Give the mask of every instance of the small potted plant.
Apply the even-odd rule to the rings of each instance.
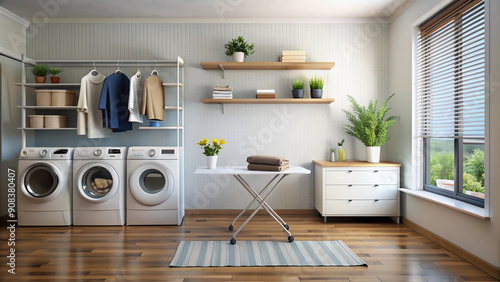
[[[34,75],[36,84],[37,83],[45,83],[46,77],[49,73],[50,68],[46,65],[42,64],[38,65],[34,65],[32,69],[32,74]]]
[[[209,139],[205,138],[198,143],[196,144],[200,145],[203,150],[203,154],[206,155],[206,160],[207,168],[210,169],[215,169],[219,152],[222,148],[221,144],[222,145],[226,143],[222,137],[220,140],[214,139],[211,140],[212,144],[209,144]]]
[[[330,150],[330,162],[335,162],[336,158],[335,157],[336,148],[332,147]]]
[[[228,56],[233,56],[233,60],[236,62],[243,62],[245,58],[254,53],[254,44],[248,44],[242,36],[239,36],[238,38],[230,40],[229,42],[225,44],[225,48],[226,50],[225,54]]]
[[[344,148],[343,149],[343,144],[345,140],[343,138],[342,141],[337,143],[338,147],[339,145],[338,156],[338,160],[341,161],[346,161],[346,152]]]
[[[304,81],[300,79],[297,79],[292,82],[292,88],[293,98],[303,98],[304,96],[304,85],[305,85]]]
[[[351,124],[346,124],[344,129],[347,134],[352,136],[359,140],[366,146],[367,162],[374,163],[380,162],[380,147],[389,140],[388,133],[389,127],[395,122],[396,116],[385,117],[388,111],[387,105],[389,101],[395,94],[391,94],[381,107],[377,110],[377,100],[369,102],[368,107],[360,106],[354,98],[349,95],[347,96],[350,102],[351,102],[352,112],[342,110],[346,115],[347,119]]]
[[[311,98],[322,98],[323,89],[324,83],[324,79],[323,77],[314,75],[314,76],[309,79],[309,83],[311,92]]]
[[[49,71],[52,76],[51,77],[51,83],[59,83],[60,81],[60,76],[58,76],[62,71],[61,69],[57,68],[50,68],[50,70]]]

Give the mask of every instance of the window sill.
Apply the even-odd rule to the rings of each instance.
[[[484,220],[490,220],[490,218],[487,214],[486,209],[482,208],[460,201],[446,197],[433,193],[421,190],[413,190],[406,188],[400,188],[399,190],[404,193],[444,206],[452,209],[475,217]]]

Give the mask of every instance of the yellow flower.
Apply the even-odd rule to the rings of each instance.
[[[219,142],[220,144],[221,145],[226,144],[226,143],[222,137]]]
[[[216,139],[212,139],[211,141],[212,141],[214,145],[218,145],[219,143],[220,142]]]
[[[205,138],[198,143],[198,144],[202,146],[203,146],[207,145],[208,141],[208,140],[209,139]]]

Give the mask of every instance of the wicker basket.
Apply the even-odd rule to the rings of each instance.
[[[29,124],[28,127],[31,128],[44,128],[44,115],[28,115]]]
[[[45,115],[44,118],[45,124],[45,128],[65,128],[66,126],[66,116],[58,115]]]
[[[75,98],[76,94],[74,91],[62,90],[51,90],[51,102],[52,106],[74,106],[75,104]]]
[[[36,105],[39,106],[51,106],[52,104],[51,99],[52,101],[52,95],[51,90],[36,90]]]

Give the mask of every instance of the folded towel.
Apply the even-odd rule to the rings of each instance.
[[[273,165],[259,164],[248,164],[247,170],[267,171],[284,171],[289,169],[289,164],[285,164],[280,166]]]
[[[247,158],[247,162],[251,164],[260,164],[273,165],[280,166],[285,164],[289,164],[288,160],[284,158],[275,156],[259,155],[253,155],[248,157]]]

